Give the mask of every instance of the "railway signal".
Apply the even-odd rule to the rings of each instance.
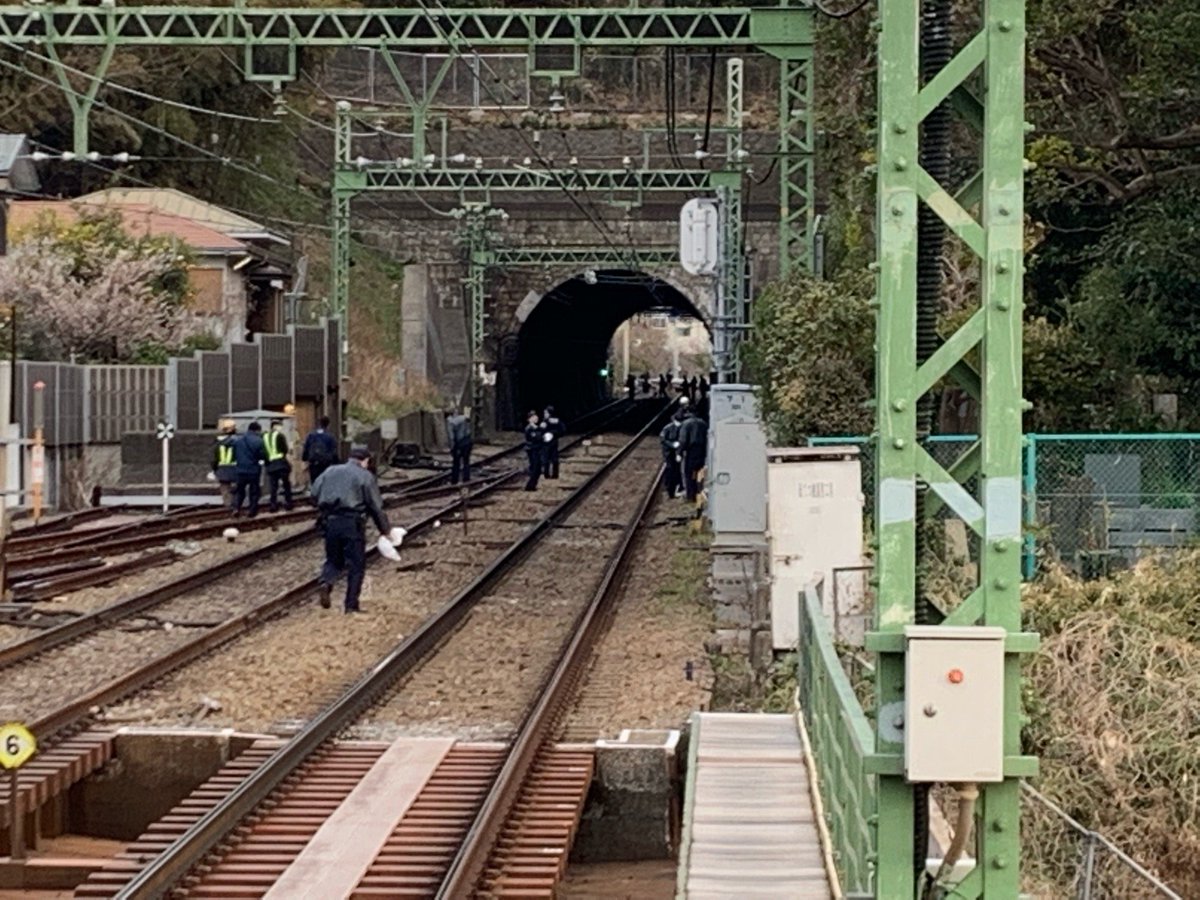
[[[162,510],[165,515],[169,510],[169,444],[175,433],[175,426],[164,420],[158,422],[156,429],[156,437],[160,442],[162,450]]]

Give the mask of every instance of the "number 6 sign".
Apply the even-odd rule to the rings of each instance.
[[[36,752],[36,741],[32,733],[23,725],[16,723],[9,723],[0,727],[0,765],[7,769],[14,769],[25,763]]]

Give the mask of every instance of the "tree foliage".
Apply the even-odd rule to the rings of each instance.
[[[751,380],[759,386],[763,415],[775,443],[796,444],[811,435],[869,433],[873,417],[866,405],[873,393],[872,282],[865,274],[852,272],[832,281],[819,281],[800,271],[787,280],[770,285],[754,302],[753,337],[744,347],[743,359]]]
[[[91,362],[134,362],[160,355],[162,350],[180,348],[202,330],[188,307],[188,256],[163,238],[133,237],[122,231],[118,216],[89,214],[65,229],[46,217],[25,233],[6,257],[0,257],[0,293],[15,305],[22,356],[39,359]]]

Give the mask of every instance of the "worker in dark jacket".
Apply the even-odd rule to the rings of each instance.
[[[447,431],[451,454],[451,484],[458,484],[460,480],[467,483],[470,479],[470,456],[473,444],[470,420],[466,416],[461,409],[456,408],[447,419]]]
[[[660,432],[660,443],[664,468],[664,487],[668,498],[673,500],[679,491],[681,480],[681,463],[679,433],[682,416],[682,409],[672,417]]]
[[[261,433],[261,425],[257,422],[253,422],[247,427],[247,432],[236,439],[233,447],[236,467],[237,477],[233,508],[235,516],[240,516],[243,502],[248,499],[248,517],[253,519],[258,513],[261,491],[262,466],[267,462],[265,446]]]
[[[221,420],[219,433],[216,440],[212,464],[212,476],[218,484],[223,506],[231,508],[237,477],[234,450],[234,444],[237,438],[235,426],[231,419]]]
[[[566,433],[565,425],[561,419],[557,417],[553,406],[546,406],[542,420],[542,424],[545,434],[543,438],[544,443],[543,474],[548,479],[559,479],[559,438]]]
[[[281,420],[273,419],[270,424],[270,430],[264,436],[266,459],[266,470],[269,482],[269,510],[275,513],[278,509],[278,494],[281,486],[284,494],[284,508],[290,511],[293,507],[292,487],[290,480],[291,465],[288,456],[288,447]]]
[[[328,467],[311,487],[311,494],[320,512],[320,520],[325,540],[325,560],[319,579],[319,601],[322,608],[329,608],[332,588],[342,571],[347,571],[347,590],[344,606],[345,613],[361,613],[359,602],[365,571],[365,547],[366,518],[370,517],[382,535],[389,535],[390,530],[375,477],[369,470],[370,454],[366,449],[352,449],[348,462]]]
[[[318,427],[307,435],[302,452],[302,461],[306,463],[310,485],[315,483],[322,473],[330,466],[338,463],[338,448],[336,439],[328,431],[331,420],[327,417],[321,417],[318,421]]]
[[[702,418],[689,410],[684,413],[684,418],[680,425],[679,436],[680,448],[683,459],[683,477],[686,499],[693,502],[700,490],[699,473],[705,464],[707,451],[707,422]]]
[[[525,445],[528,461],[528,479],[524,491],[536,491],[543,467],[545,437],[546,433],[540,422],[538,415],[535,411],[529,411],[527,418],[527,424],[524,430]]]

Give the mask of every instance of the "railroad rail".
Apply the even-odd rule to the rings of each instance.
[[[554,507],[416,631],[370,668],[363,676],[253,772],[121,886],[118,897],[158,897],[176,885],[286,781],[323,751],[328,751],[336,737],[391,690],[396,683],[423,664],[458,627],[488,591],[493,588],[602,483],[656,427],[661,413],[600,465],[571,494]],[[491,852],[498,821],[502,825],[512,807],[511,800],[550,733],[602,627],[612,588],[623,568],[632,537],[656,493],[657,477],[641,499],[614,552],[605,566],[592,602],[574,621],[575,628],[560,650],[559,660],[522,723],[518,737],[501,768],[504,773],[471,829],[473,851],[456,858],[451,870],[460,885],[473,878],[480,858]]]
[[[80,616],[0,648],[0,671],[135,616],[144,614],[176,598],[212,585],[223,579],[240,574],[249,566],[315,541],[317,536],[311,530],[291,534],[207,568],[148,589],[91,613]],[[465,496],[463,486],[431,484],[427,482],[448,478],[448,474],[420,480],[408,491],[391,493],[385,499],[385,506],[391,507],[403,502],[421,502],[446,493],[458,494],[454,502],[435,511],[427,521],[436,521],[490,493],[516,476],[520,471],[509,471],[489,478],[477,479]],[[114,566],[104,567],[103,572],[94,572],[98,565],[45,579],[58,587],[77,589],[112,579]],[[614,424],[630,412],[627,407],[615,404],[601,408],[604,416],[594,427],[604,429]],[[515,444],[480,460],[478,471],[519,451],[524,444]],[[569,452],[597,432],[589,431],[564,443],[562,452]],[[312,509],[290,514],[289,520],[310,521]],[[279,518],[264,518],[264,522],[278,524]],[[44,570],[54,575],[51,567]]]

